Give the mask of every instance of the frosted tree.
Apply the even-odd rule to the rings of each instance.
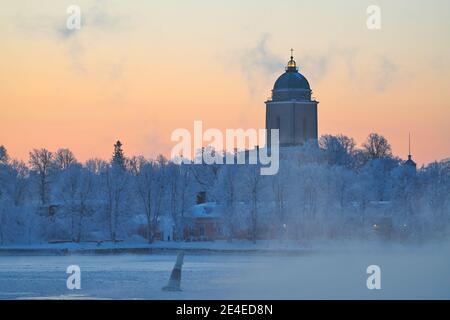
[[[258,205],[260,198],[260,193],[262,186],[262,177],[260,174],[260,165],[247,165],[242,167],[239,173],[241,177],[243,186],[242,190],[242,194],[250,204],[250,231],[251,239],[255,244],[257,239],[259,223]]]
[[[292,182],[290,176],[292,173],[292,161],[281,160],[280,163],[279,172],[275,175],[270,178],[272,186],[273,196],[275,207],[274,213],[277,219],[277,231],[282,234],[284,234],[286,230],[287,224],[287,216],[286,212],[288,209],[289,194],[290,188],[296,188],[295,183]]]
[[[3,245],[5,240],[5,233],[9,225],[7,219],[8,211],[11,210],[10,207],[11,204],[10,193],[7,187],[11,184],[12,176],[10,168],[6,163],[5,159],[6,151],[3,146],[0,146],[0,244]]]
[[[362,238],[373,235],[372,222],[380,217],[391,219],[395,233],[411,237],[440,237],[448,235],[450,224],[450,160],[435,162],[418,169],[409,167],[393,155],[386,139],[377,134],[371,134],[361,149],[356,149],[354,139],[341,135],[325,135],[318,141],[310,141],[300,146],[286,148],[280,155],[280,170],[276,176],[261,176],[258,165],[183,164],[177,165],[161,156],[154,160],[147,160],[141,156],[126,158],[120,142],[115,143],[112,160],[90,159],[82,167],[68,149],[60,149],[54,154],[45,149],[36,149],[30,152],[29,169],[25,163],[10,158],[4,147],[0,147],[0,242],[6,243],[49,238],[64,239],[70,236],[74,241],[80,241],[91,231],[104,231],[114,242],[121,236],[130,237],[141,227],[139,219],[129,219],[133,214],[146,216],[147,236],[152,243],[166,217],[175,227],[175,238],[181,238],[185,214],[195,202],[195,195],[207,190],[206,201],[216,201],[223,212],[221,224],[229,240],[239,237],[246,232],[253,241],[260,237],[270,238],[285,235],[299,239],[331,238],[353,236]],[[50,221],[40,214],[43,205],[57,209]],[[223,157],[208,146],[196,155],[202,157],[206,154]]]
[[[422,222],[429,226],[433,220],[434,229],[440,232],[447,227],[450,221],[450,162],[448,159],[447,161],[435,162],[427,166],[423,171],[421,175],[423,182],[421,193],[424,199],[422,200],[426,209],[423,211],[429,215],[422,217],[423,221]]]
[[[190,166],[192,176],[193,176],[198,184],[200,191],[206,192],[212,189],[216,180],[217,180],[221,165],[216,163],[212,164],[208,164],[203,160],[206,154],[215,156],[217,151],[211,146],[207,146],[200,149],[196,151],[196,159],[194,160],[194,164],[197,160],[198,163]],[[207,193],[206,198],[211,197],[215,195],[212,193]]]
[[[108,169],[109,165],[109,163],[101,159],[95,158],[93,158],[86,161],[85,166],[90,173],[97,174],[97,175],[103,173]]]
[[[63,201],[65,212],[70,216],[70,226],[72,241],[80,242],[82,236],[82,232],[84,219],[92,215],[93,213],[92,201],[94,192],[94,175],[80,165],[71,164],[61,175],[58,187],[58,198]]]
[[[44,205],[49,203],[50,197],[50,177],[54,158],[53,153],[44,148],[42,149],[35,149],[29,154],[30,156],[29,163],[32,169],[37,175],[37,181],[38,191],[41,202]]]
[[[104,182],[104,192],[106,203],[106,213],[110,238],[113,242],[117,240],[118,227],[122,212],[124,211],[125,201],[129,180],[129,176],[127,172],[119,166],[112,165],[102,174]]]
[[[3,245],[6,241],[7,235],[13,225],[12,221],[10,221],[11,219],[11,213],[12,213],[14,209],[12,205],[12,201],[10,201],[7,194],[3,192],[4,193],[0,193],[0,245]]]
[[[398,167],[400,161],[397,159],[385,157],[386,158],[376,158],[369,161],[361,170],[366,172],[370,175],[370,179],[369,179],[372,183],[372,189],[375,193],[375,197],[371,200],[378,201],[384,201],[389,200],[389,195],[387,191],[387,187],[391,176],[391,172],[394,168]]]
[[[0,163],[5,164],[7,164],[9,160],[9,158],[6,148],[2,145],[0,145]]]
[[[14,159],[4,163],[0,163],[0,244],[7,242],[14,242],[20,240],[25,232],[24,227],[29,221],[24,220],[23,212],[28,204],[27,202],[29,179],[28,169],[23,162]]]
[[[298,181],[302,181],[298,188],[296,188],[297,192],[297,200],[298,202],[296,206],[300,212],[292,212],[295,216],[291,218],[296,228],[296,238],[299,239],[300,235],[306,237],[311,237],[314,233],[317,222],[318,195],[319,189],[318,179],[321,168],[316,164],[307,164],[300,167],[297,176]]]
[[[380,135],[375,133],[371,133],[366,140],[363,145],[363,150],[369,159],[374,159],[388,157],[392,156],[391,147],[387,139]]]
[[[53,159],[54,157],[54,164],[57,169],[61,170],[65,170],[70,167],[69,166],[77,163],[77,161],[73,153],[68,149],[64,148],[59,148],[55,153]]]
[[[166,173],[167,189],[169,205],[168,206],[171,216],[175,226],[175,239],[181,239],[183,230],[183,218],[189,207],[193,205],[194,194],[192,174],[189,165],[183,164],[178,165],[174,163],[168,163]]]
[[[419,217],[420,205],[420,179],[415,169],[411,170],[410,166],[400,165],[392,170],[390,179],[387,187],[390,197],[392,205],[393,213],[397,219],[404,237],[408,233],[414,233],[415,226]]]
[[[137,176],[139,172],[142,167],[146,162],[146,159],[142,156],[134,156],[126,160],[126,167],[127,169],[132,175]]]
[[[19,160],[13,159],[10,164],[10,168],[11,168],[15,179],[11,179],[12,196],[15,206],[19,206],[25,203],[26,198],[29,191],[29,169],[23,161]]]
[[[118,140],[114,145],[114,152],[112,158],[111,164],[114,166],[121,167],[119,168],[125,169],[126,162],[124,154],[122,148],[122,143]]]
[[[218,202],[223,205],[224,210],[222,219],[224,224],[227,237],[227,240],[231,242],[235,234],[236,225],[239,221],[236,216],[237,205],[239,188],[238,183],[239,178],[237,165],[230,164],[225,166],[220,171],[214,189],[215,198],[218,199]]]
[[[125,163],[125,157],[122,148],[122,143],[118,140],[114,146],[114,151],[111,164],[102,175],[104,179],[104,188],[106,199],[106,211],[110,236],[111,240],[115,242],[117,239],[118,228],[122,213],[125,211],[126,199],[129,181],[129,174],[126,170]]]
[[[136,177],[136,181],[137,193],[146,214],[147,222],[147,238],[150,243],[154,241],[157,230],[158,221],[163,203],[165,188],[166,168],[167,162],[163,157],[159,157],[158,161],[149,161],[141,165],[139,172]]]
[[[322,135],[319,140],[319,144],[322,149],[325,150],[328,163],[331,165],[340,165],[349,167],[352,163],[352,156],[354,152],[355,148],[355,141],[351,138],[344,135],[339,135],[335,136],[331,135]]]

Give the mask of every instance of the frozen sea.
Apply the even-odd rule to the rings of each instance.
[[[165,292],[160,289],[166,285],[177,254],[64,255],[60,256],[48,256],[0,255],[0,299],[271,299],[450,299],[450,253],[447,244],[423,247],[389,247],[333,248],[317,250],[307,254],[289,255],[250,254],[246,253],[230,254],[202,254],[186,253],[182,273],[182,292]],[[78,265],[81,270],[81,290],[69,290],[66,286],[66,268],[70,265]],[[381,269],[381,290],[369,290],[366,285],[367,275],[366,270],[369,265],[378,265]]]

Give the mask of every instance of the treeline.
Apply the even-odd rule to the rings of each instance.
[[[435,162],[417,169],[393,155],[388,140],[377,134],[371,134],[359,149],[352,138],[342,135],[335,136],[325,135],[302,146],[287,148],[281,152],[279,173],[273,176],[262,176],[257,165],[231,165],[177,164],[161,156],[149,160],[141,156],[125,157],[120,141],[114,145],[113,157],[108,161],[93,158],[81,164],[69,149],[60,149],[54,152],[44,149],[35,149],[30,152],[28,163],[10,158],[5,147],[0,146],[0,243],[29,243],[39,241],[67,240],[76,242],[99,239],[121,240],[146,239],[151,242],[155,239],[163,219],[172,223],[175,239],[182,239],[188,212],[198,199],[197,194],[206,194],[206,200],[220,205],[222,230],[227,239],[246,238],[254,240],[262,238],[320,239],[359,237],[370,237],[375,231],[407,238],[446,236],[450,217],[450,161]]]

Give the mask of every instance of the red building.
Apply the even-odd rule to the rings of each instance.
[[[222,219],[222,207],[213,202],[205,202],[207,203],[198,204],[192,207],[184,217],[183,239],[186,241],[208,241],[220,239],[225,239],[223,232],[221,217]]]

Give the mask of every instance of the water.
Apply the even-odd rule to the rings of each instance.
[[[182,274],[182,292],[166,292],[160,290],[166,284],[175,261],[176,254],[129,255],[97,255],[41,256],[0,256],[0,299],[35,299],[46,298],[71,299],[271,299],[450,299],[450,255],[446,245],[432,247],[384,248],[336,249],[322,250],[312,254],[296,256],[235,254],[231,255],[186,254]],[[378,264],[381,269],[381,290],[369,290],[366,285],[368,265]],[[78,265],[81,269],[81,290],[69,290],[66,286],[67,275],[66,268],[70,265]]]

